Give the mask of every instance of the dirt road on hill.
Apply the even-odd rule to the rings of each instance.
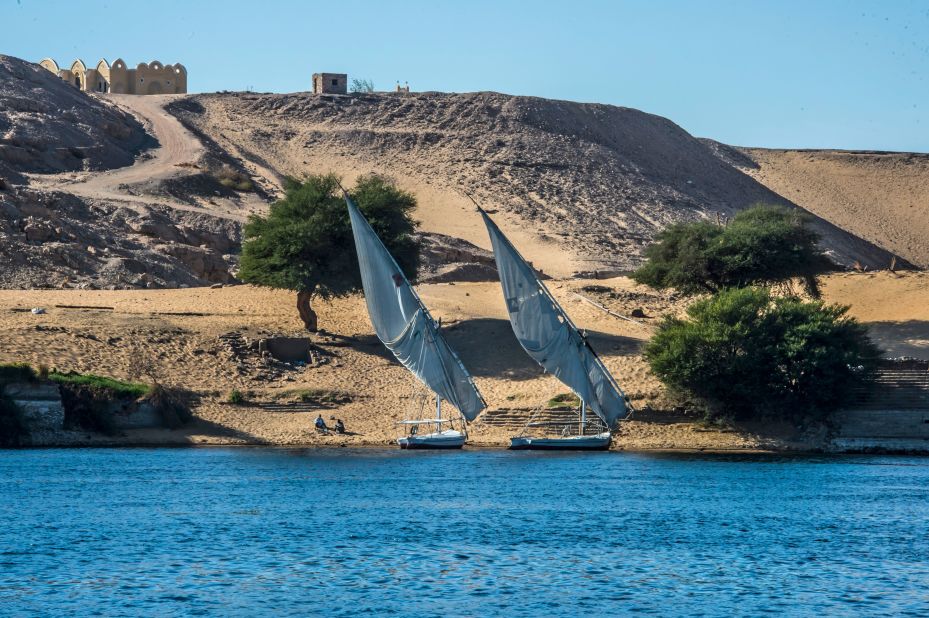
[[[198,138],[182,126],[176,118],[165,111],[164,106],[183,95],[136,96],[132,95],[109,95],[113,102],[134,115],[146,125],[146,129],[158,140],[159,146],[137,160],[134,165],[92,175],[84,182],[71,188],[74,193],[91,197],[125,198],[128,194],[120,186],[171,178],[191,174],[198,162],[205,152],[205,148]]]
[[[162,194],[157,194],[145,189],[163,181],[201,174],[204,170],[202,163],[207,150],[201,140],[164,109],[168,104],[187,95],[106,95],[105,100],[134,115],[157,140],[158,145],[138,156],[133,165],[101,172],[75,172],[52,175],[32,175],[33,184],[46,189],[62,190],[84,198],[122,202],[127,205],[143,209],[155,205],[165,206],[178,210],[203,213],[243,222],[249,213],[266,209],[266,203],[253,194],[242,195],[232,204],[227,200],[203,200],[197,206]]]

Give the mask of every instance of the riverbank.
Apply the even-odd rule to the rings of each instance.
[[[241,286],[214,288],[128,291],[72,290],[0,291],[0,362],[18,362],[127,379],[140,358],[152,367],[161,383],[187,392],[195,420],[181,429],[131,429],[114,438],[74,431],[46,437],[38,444],[67,446],[194,445],[391,446],[397,437],[396,422],[415,413],[418,393],[408,372],[392,359],[371,331],[360,294],[316,304],[324,332],[312,338],[312,363],[262,362],[256,347],[259,339],[277,336],[304,336],[291,293]],[[547,285],[592,342],[640,414],[620,425],[613,448],[635,450],[815,450],[821,437],[789,426],[709,427],[676,413],[640,353],[660,317],[683,310],[683,299],[652,291],[621,277],[607,280],[554,280]],[[490,411],[506,409],[530,410],[567,390],[552,376],[542,374],[519,346],[511,332],[496,282],[419,285],[418,289],[487,400]],[[852,305],[852,314],[869,325],[875,338],[890,356],[926,356],[929,351],[929,280],[926,273],[843,273],[824,278],[826,301]],[[470,446],[504,448],[518,428],[483,424],[486,412],[470,427]],[[317,436],[312,423],[319,413],[330,424],[339,417],[353,436]],[[242,396],[240,404],[227,403],[233,390]],[[646,318],[629,318],[635,309]],[[617,318],[588,301],[610,310]],[[46,313],[30,313],[37,306]]]

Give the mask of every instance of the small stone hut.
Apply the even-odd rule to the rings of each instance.
[[[314,94],[347,94],[348,84],[348,78],[347,74],[333,73],[315,73],[312,77]]]

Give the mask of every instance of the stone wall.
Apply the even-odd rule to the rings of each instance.
[[[56,432],[63,429],[65,417],[65,413],[58,385],[51,382],[39,382],[35,383],[15,383],[7,385],[4,390],[5,395],[10,398],[21,411],[30,432]]]

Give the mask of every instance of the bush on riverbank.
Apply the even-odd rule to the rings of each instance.
[[[686,319],[667,317],[645,349],[645,356],[655,374],[671,391],[696,401],[710,417],[728,416],[736,419],[786,417],[795,421],[821,419],[846,401],[853,387],[872,375],[880,352],[868,338],[866,328],[847,315],[847,307],[825,305],[821,302],[807,302],[791,297],[776,297],[765,288],[726,289],[689,307]]]

